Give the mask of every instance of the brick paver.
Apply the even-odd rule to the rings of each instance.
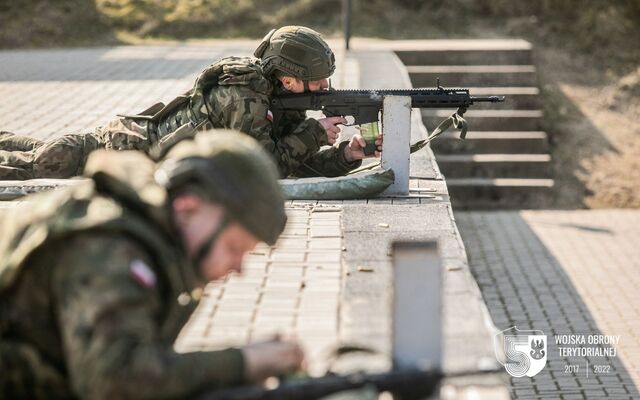
[[[341,220],[341,206],[307,206],[287,207],[288,224],[278,243],[273,248],[262,244],[245,259],[242,274],[229,276],[225,281],[212,283],[207,286],[203,300],[176,342],[177,350],[184,351],[223,348],[272,338],[277,334],[296,336],[305,349],[311,372],[322,373],[327,353],[338,344],[339,298],[343,274],[340,258],[342,243],[340,228]],[[314,236],[314,229],[322,229],[320,237]]]
[[[248,45],[181,45],[168,46],[120,46],[111,48],[73,49],[42,51],[5,51],[0,53],[0,112],[0,129],[42,138],[52,137],[63,133],[86,132],[114,118],[116,113],[137,113],[159,101],[168,102],[177,95],[189,89],[198,73],[211,62],[227,55],[249,55],[253,49]]]
[[[296,337],[305,350],[306,361],[311,375],[322,375],[326,370],[329,356],[340,340],[340,302],[345,275],[341,258],[343,250],[343,238],[339,229],[342,222],[342,206],[310,204],[287,205],[288,224],[276,245],[272,247],[260,243],[244,260],[241,274],[230,275],[223,281],[209,283],[205,288],[201,301],[175,343],[176,350],[182,352],[219,349],[231,346],[241,346],[247,343],[271,339],[277,335]],[[317,226],[325,227],[328,231],[320,238],[314,238],[311,232]],[[15,206],[22,201],[0,202],[0,211]]]
[[[640,310],[636,292],[640,282],[640,210],[591,210],[584,211],[461,212],[455,214],[469,257],[471,269],[480,287],[494,322],[500,330],[516,325],[520,329],[541,329],[549,338],[547,367],[534,378],[511,378],[512,395],[518,399],[541,398],[640,398],[637,387],[640,383]],[[616,357],[561,357],[553,336],[567,334],[590,335],[620,335]],[[568,365],[578,365],[576,372],[566,370]],[[605,365],[600,371],[594,371],[595,365]]]

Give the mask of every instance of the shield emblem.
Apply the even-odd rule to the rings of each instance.
[[[536,330],[519,330],[515,326],[497,333],[494,339],[494,347],[496,354],[497,360],[504,366],[506,371],[513,377],[521,377],[525,376],[532,377],[539,373],[546,366],[547,354],[547,338],[542,331]]]

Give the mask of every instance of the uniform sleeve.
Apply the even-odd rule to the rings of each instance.
[[[297,177],[312,177],[317,176],[336,177],[345,175],[350,171],[361,166],[363,160],[357,160],[349,163],[344,156],[344,148],[348,145],[348,141],[342,141],[337,147],[333,146],[322,150],[313,155],[312,157],[292,174]]]
[[[295,170],[290,172],[290,175],[298,177],[311,177],[320,176],[333,177],[342,176],[361,165],[361,161],[348,162],[344,157],[344,148],[349,143],[343,142],[337,147],[333,146],[325,148],[313,154]],[[280,137],[286,137],[286,135],[298,135],[306,130],[315,129],[319,129],[324,138],[326,135],[324,129],[316,119],[306,117],[306,112],[289,111],[282,114],[281,118],[276,128],[276,135]]]
[[[250,135],[260,142],[267,151],[272,154],[277,163],[282,178],[288,176],[298,169],[309,159],[316,154],[321,147],[327,144],[326,133],[320,124],[314,119],[306,119],[298,120],[289,116],[285,117],[280,125],[284,128],[274,131],[273,124],[269,116],[269,100],[267,96],[261,95],[243,86],[230,86],[228,87],[219,87],[209,93],[208,98],[211,109],[215,119],[219,120],[223,126],[241,131]]]
[[[130,267],[134,261],[152,265],[145,252],[128,240],[108,235],[93,235],[87,237],[75,238],[65,244],[65,253],[57,260],[52,285],[56,299],[55,306],[58,317],[70,382],[75,393],[81,398],[104,399],[149,399],[182,398],[199,392],[242,383],[244,374],[244,363],[241,351],[237,349],[179,354],[173,350],[172,345],[159,337],[160,323],[163,311],[161,302],[163,289],[159,284],[144,285],[135,280]]]

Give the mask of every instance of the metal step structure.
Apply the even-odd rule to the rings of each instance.
[[[405,42],[394,51],[406,67],[414,87],[433,87],[438,79],[443,87],[469,87],[471,94],[479,96],[506,95],[506,102],[499,104],[477,104],[463,115],[470,126],[466,141],[459,139],[458,133],[449,131],[431,143],[440,169],[446,180],[453,206],[459,209],[536,208],[547,204],[554,184],[551,175],[548,134],[543,131],[543,117],[536,70],[532,55],[532,45],[525,40],[445,40]],[[422,109],[422,120],[430,131],[455,110]]]

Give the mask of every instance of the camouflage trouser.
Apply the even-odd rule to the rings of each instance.
[[[152,144],[148,138],[146,131],[146,125],[141,125],[127,118],[118,118],[88,134],[68,134],[49,141],[43,141],[23,136],[19,136],[9,132],[0,132],[0,180],[21,180],[41,178],[68,178],[82,174],[88,155],[96,149],[103,148],[118,150],[139,150],[147,152]]]
[[[0,180],[21,180],[39,178],[69,178],[80,174],[90,152],[100,147],[98,142],[92,134],[71,134],[46,142],[28,137],[15,135],[4,132],[0,138]]]
[[[18,136],[10,132],[4,131],[0,131],[0,150],[9,151],[31,151],[36,147],[42,144],[42,141],[34,138],[23,136]]]
[[[55,368],[44,361],[33,347],[23,343],[0,338],[0,386],[0,397],[10,399],[70,399],[74,397],[70,391],[68,384],[62,374]]]

